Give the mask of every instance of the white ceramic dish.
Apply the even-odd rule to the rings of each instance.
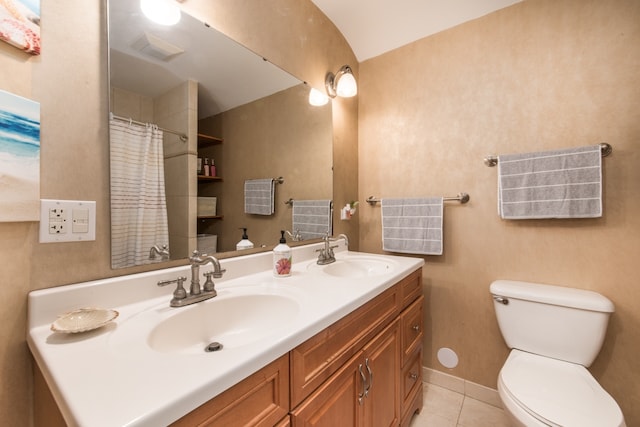
[[[90,331],[96,329],[105,325],[118,317],[119,313],[115,310],[95,308],[82,308],[61,315],[51,326],[51,330],[55,332],[66,333],[76,333]]]

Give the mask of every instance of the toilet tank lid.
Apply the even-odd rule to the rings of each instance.
[[[614,303],[606,297],[596,292],[580,289],[551,285],[509,280],[496,280],[490,286],[490,291],[492,295],[506,297],[575,308],[594,311],[611,313],[615,311]]]

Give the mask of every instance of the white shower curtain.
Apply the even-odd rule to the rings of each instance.
[[[110,123],[111,212],[112,254],[112,269],[150,263],[149,256],[150,248],[154,245],[169,245],[165,188],[163,150],[163,135],[156,125],[140,125],[111,118]]]

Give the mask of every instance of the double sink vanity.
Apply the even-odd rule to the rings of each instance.
[[[37,365],[36,382],[36,421],[53,419],[37,411],[59,411],[67,425],[74,426],[242,425],[283,426],[293,425],[336,426],[408,425],[412,415],[422,407],[421,363],[423,330],[422,259],[351,252],[341,240],[335,252],[336,261],[323,266],[315,263],[320,243],[293,248],[292,276],[284,278],[272,277],[272,253],[262,253],[221,260],[224,276],[215,280],[216,297],[184,307],[170,308],[172,286],[158,287],[158,283],[189,275],[189,265],[36,291],[29,293],[28,343]],[[51,325],[59,315],[78,309],[97,306],[119,312],[117,318],[98,329],[79,333],[52,332]],[[55,404],[45,405],[38,401],[39,396],[52,396]]]

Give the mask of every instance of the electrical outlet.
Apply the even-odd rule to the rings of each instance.
[[[62,234],[67,232],[66,221],[67,223],[67,210],[58,204],[56,206],[48,209],[49,214],[48,217],[49,219],[48,224],[49,234]]]
[[[41,199],[40,230],[39,239],[40,243],[83,241],[90,241],[95,240],[96,201],[90,201],[55,200]]]

